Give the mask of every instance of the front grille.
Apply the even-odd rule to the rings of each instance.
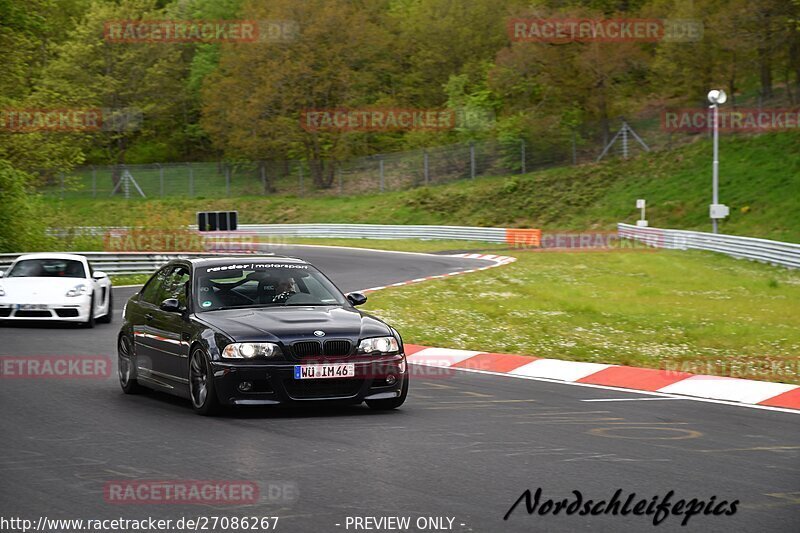
[[[326,341],[324,347],[325,355],[334,357],[341,356],[345,356],[349,355],[352,347],[350,341],[344,340],[330,340]]]
[[[67,318],[65,317],[75,317],[79,316],[79,310],[72,308],[62,308],[54,310],[59,317]]]
[[[321,355],[321,344],[317,341],[303,341],[301,342],[297,342],[293,344],[292,348],[294,356],[298,358],[311,357],[317,357]]]
[[[15,313],[15,317],[26,318],[31,318],[52,317],[51,311],[47,310],[17,310]]]
[[[290,379],[284,380],[284,385],[288,395],[294,399],[348,398],[356,396],[362,387],[364,379],[320,379],[298,380]]]

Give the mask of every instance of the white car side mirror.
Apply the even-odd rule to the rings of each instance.
[[[94,280],[99,280],[105,278],[107,278],[107,274],[105,272],[101,271],[94,271],[92,276]]]

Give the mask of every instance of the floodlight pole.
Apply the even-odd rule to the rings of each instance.
[[[718,175],[719,169],[719,133],[718,110],[718,103],[714,102],[711,106],[713,110],[713,152],[712,175],[712,204],[717,205],[719,202],[719,179]],[[712,218],[712,231],[714,234],[718,233],[718,222],[717,218]]]

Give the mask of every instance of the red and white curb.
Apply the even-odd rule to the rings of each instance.
[[[464,274],[472,273],[489,269],[515,262],[517,259],[514,257],[489,254],[467,253],[455,254],[441,257],[458,257],[462,258],[486,260],[493,262],[493,264],[482,267],[447,273],[447,274],[429,276],[382,286],[373,287],[361,290],[360,292],[365,293],[373,292],[387,288],[404,286],[436,279],[442,279]]]
[[[800,410],[800,386],[787,384],[705,375],[697,375],[683,372],[594,363],[567,361],[508,354],[437,348],[405,344],[405,350],[410,364],[485,373],[506,375],[512,377],[564,382],[579,385],[615,388],[681,397],[715,400],[719,402],[795,410]]]

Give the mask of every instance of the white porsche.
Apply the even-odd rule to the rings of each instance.
[[[100,271],[94,271],[85,257],[80,255],[57,253],[38,253],[23,255],[17,258],[5,272],[0,272],[0,321],[13,320],[45,320],[78,322],[86,327],[93,328],[95,321],[110,323],[113,315],[112,284],[107,275]]]

